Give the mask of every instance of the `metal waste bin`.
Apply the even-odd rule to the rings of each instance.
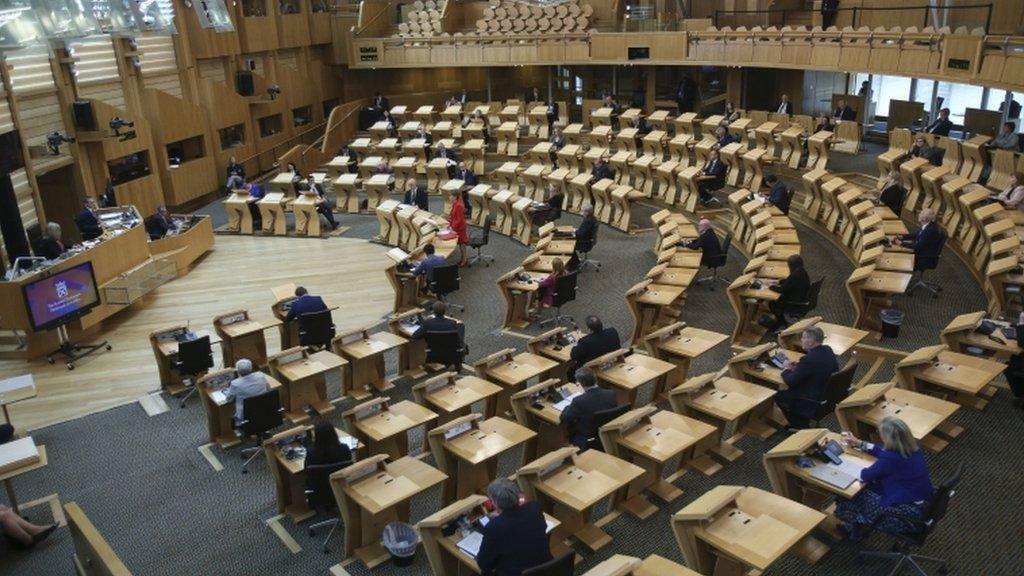
[[[900,325],[902,324],[905,314],[903,311],[896,309],[883,309],[880,313],[882,328],[882,338],[896,338],[899,334]]]
[[[413,525],[400,522],[392,522],[385,526],[382,537],[382,544],[390,554],[395,566],[408,566],[413,563],[420,538],[418,533]]]

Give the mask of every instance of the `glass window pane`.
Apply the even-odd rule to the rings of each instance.
[[[1007,91],[995,88],[989,88],[988,97],[985,105],[985,109],[995,111],[1002,110],[1005,98],[1006,92]]]
[[[932,95],[934,88],[935,82],[934,80],[918,79],[916,84],[915,93],[912,99],[913,101],[923,103],[925,112],[930,112],[931,107]]]
[[[888,116],[889,108],[889,100],[893,99],[900,100],[908,100],[910,93],[911,78],[892,76],[881,76],[878,86],[872,87],[876,95],[876,109],[875,114],[878,116]]]
[[[956,125],[963,125],[965,108],[981,108],[982,98],[983,87],[944,82],[939,82],[938,91],[938,96],[943,99],[940,109],[945,107],[950,109],[950,118]]]

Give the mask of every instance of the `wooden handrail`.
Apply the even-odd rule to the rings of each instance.
[[[362,26],[357,29],[353,30],[353,36],[358,36],[364,31],[372,24],[376,22],[381,16],[389,12],[389,10],[392,6],[392,2],[387,2],[385,8],[381,10]],[[364,5],[365,7],[365,3],[361,4],[360,11]]]

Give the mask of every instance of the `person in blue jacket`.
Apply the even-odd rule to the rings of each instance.
[[[913,532],[922,528],[913,521],[924,521],[933,496],[933,488],[924,454],[905,421],[888,415],[880,423],[878,429],[882,442],[881,446],[860,440],[848,432],[842,433],[846,444],[876,457],[878,461],[861,471],[860,480],[867,485],[852,499],[841,499],[837,501],[836,516],[844,522],[839,528],[853,539],[860,539],[864,536],[863,528],[869,526],[888,532]]]

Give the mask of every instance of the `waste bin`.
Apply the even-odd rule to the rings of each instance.
[[[382,537],[382,544],[390,554],[395,566],[408,566],[413,563],[419,542],[419,535],[414,526],[408,523],[392,522],[385,526]]]
[[[905,314],[903,311],[896,309],[884,309],[880,312],[882,327],[882,338],[896,338],[899,334],[899,329]]]

